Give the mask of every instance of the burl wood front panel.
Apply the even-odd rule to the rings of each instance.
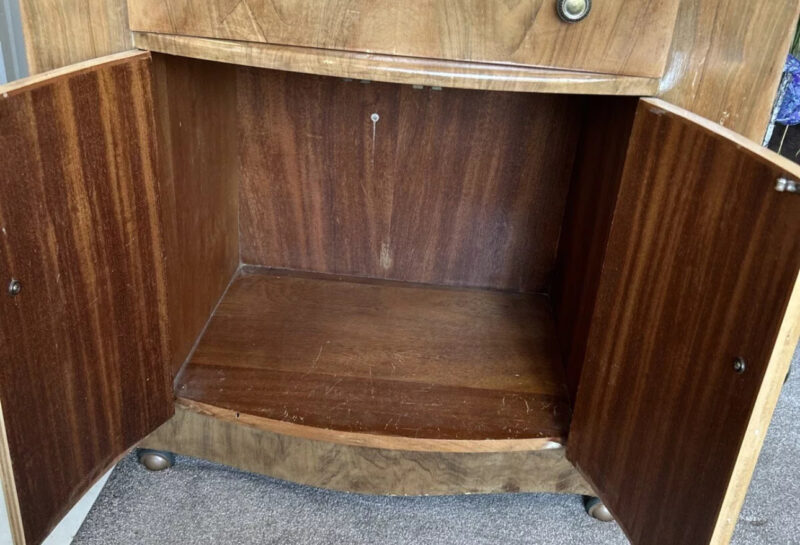
[[[238,74],[241,179],[240,210],[242,262],[273,267],[428,283],[495,288],[534,292],[545,289],[553,270],[578,132],[580,98],[561,95],[524,94],[446,89],[437,90],[244,68]]]
[[[656,2],[631,2],[624,0],[596,0],[588,17],[577,24],[568,24],[558,18],[554,0],[415,0],[411,2],[387,0],[128,0],[131,30],[337,50],[451,60],[505,63],[652,77],[661,77],[667,58],[679,0],[660,0]]]

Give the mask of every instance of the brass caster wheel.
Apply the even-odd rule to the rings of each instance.
[[[613,516],[604,504],[598,497],[588,496],[584,496],[584,506],[588,514],[592,517],[603,522],[610,522],[614,520]]]
[[[173,454],[169,452],[146,449],[138,449],[138,460],[144,467],[151,471],[159,471],[170,468],[174,465],[175,459]]]

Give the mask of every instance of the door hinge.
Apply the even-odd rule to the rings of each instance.
[[[800,193],[800,183],[786,178],[779,178],[776,183],[775,189],[780,192]]]

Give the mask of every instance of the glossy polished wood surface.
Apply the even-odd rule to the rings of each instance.
[[[337,50],[439,59],[503,63],[652,77],[660,77],[663,72],[679,0],[638,3],[615,0],[596,1],[589,16],[578,24],[568,24],[559,20],[553,0],[517,0],[510,2],[486,2],[482,0],[423,0],[409,3],[390,0],[255,0],[237,3],[219,0],[128,0],[131,28],[136,31],[194,36]]]
[[[242,262],[272,267],[430,283],[538,292],[545,291],[553,270],[579,124],[576,97],[458,90],[417,90],[412,87],[242,68],[239,75],[240,162],[242,170],[240,222]]]
[[[154,55],[155,101],[159,148],[161,158],[159,175],[165,197],[160,210],[165,228],[167,247],[170,323],[173,355],[171,370],[174,375],[185,361],[218,301],[239,265],[238,209],[239,174],[236,111],[236,67],[163,55]]]
[[[19,0],[25,43],[25,49],[30,73],[35,74],[103,56],[131,49],[132,43],[125,0]]]
[[[532,439],[563,440],[570,418],[552,319],[546,298],[486,291],[425,287],[373,281],[354,282],[303,276],[283,276],[260,269],[245,269],[243,276],[235,280],[216,311],[191,358],[176,380],[177,397],[260,417],[324,429],[418,439],[467,440]]]
[[[762,142],[769,122],[777,88],[792,38],[796,29],[800,7],[798,0],[775,0],[755,2],[751,0],[681,0],[668,63],[657,96],[729,128],[757,142]]]
[[[656,94],[660,79],[656,78],[517,66],[501,64],[453,61],[340,51],[259,43],[140,32],[133,32],[134,44],[138,48],[167,54],[249,66],[294,72],[416,85],[488,90],[572,94],[592,94],[650,96]]]
[[[585,350],[607,242],[637,103],[637,99],[612,97],[595,97],[586,101],[581,124],[581,132],[559,244],[558,258],[551,294],[566,372],[567,383],[571,399],[575,399],[585,356]]]
[[[16,490],[27,544],[39,543],[64,514],[119,455],[168,418],[173,412],[171,385],[165,369],[169,358],[164,248],[158,214],[161,196],[157,173],[150,54],[117,56],[76,71],[0,89],[0,232],[0,257],[3,291],[0,304],[0,398]],[[5,292],[12,277],[21,283],[21,292],[13,298]]]
[[[778,177],[800,178],[799,167],[737,135],[661,101],[642,101],[636,116],[602,272],[568,444],[568,456],[599,493],[633,543],[705,545],[711,539],[780,328],[800,265],[800,197],[775,190]],[[743,357],[748,368],[742,375],[734,372],[733,361]]]
[[[550,492],[576,494],[591,494],[588,484],[565,458],[563,448],[533,451],[464,453],[452,452],[424,452],[362,447],[315,440],[267,431],[262,427],[218,419],[216,411],[208,411],[178,403],[175,416],[142,441],[141,447],[171,451],[302,484],[335,490],[367,494],[412,495],[438,495],[475,493]]]

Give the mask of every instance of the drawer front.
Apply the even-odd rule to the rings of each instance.
[[[555,0],[417,0],[410,2],[391,0],[128,0],[131,30],[361,52],[466,61],[503,63],[651,77],[660,77],[664,70],[679,0],[654,0],[639,2],[620,0],[594,0],[590,14],[580,22],[566,23],[558,17]]]

